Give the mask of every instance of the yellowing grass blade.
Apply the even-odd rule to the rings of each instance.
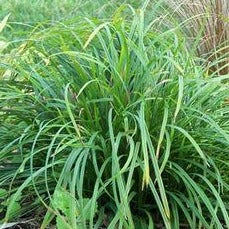
[[[6,15],[2,21],[0,23],[0,34],[2,32],[7,23],[8,19],[10,15],[9,13],[8,15]]]
[[[88,39],[85,43],[83,47],[83,49],[86,49],[87,47],[97,34],[99,31],[107,25],[110,23],[108,22],[104,22],[106,23],[103,23],[97,27],[95,29],[90,35]]]

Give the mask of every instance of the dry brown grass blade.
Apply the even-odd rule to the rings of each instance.
[[[174,12],[174,13],[178,18],[180,22],[182,22],[190,18],[193,18],[186,25],[184,29],[190,39],[190,40],[194,40],[198,35],[199,31],[203,28],[203,32],[197,49],[197,53],[202,57],[206,58],[206,63],[210,66],[210,70],[214,72],[218,71],[219,74],[223,75],[229,73],[229,0],[173,0],[166,3]]]

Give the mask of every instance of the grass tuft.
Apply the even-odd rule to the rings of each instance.
[[[190,50],[185,36],[177,28],[163,31],[153,30],[152,23],[146,15],[147,1],[141,9],[135,10],[129,5],[121,5],[113,16],[106,19],[84,18],[80,17],[68,19],[60,23],[46,24],[31,33],[29,38],[23,41],[21,45],[4,54],[4,63],[0,65],[1,78],[0,83],[0,167],[0,198],[7,200],[1,204],[2,226],[19,218],[27,218],[37,214],[42,220],[40,228],[46,228],[54,223],[58,229],[99,228],[191,228],[220,228],[229,227],[228,200],[229,187],[221,171],[221,165],[228,169],[228,163],[222,161],[229,149],[228,106],[225,102],[228,98],[228,75],[220,75],[215,71],[210,74]]]

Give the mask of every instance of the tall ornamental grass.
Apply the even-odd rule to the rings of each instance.
[[[197,1],[189,0],[173,0],[171,1],[164,1],[165,5],[166,5],[165,10],[170,12],[168,18],[170,19],[170,23],[176,18],[179,22],[183,24],[183,30],[189,38],[191,44],[197,48],[196,50],[199,56],[205,59],[205,64],[211,72],[216,72],[222,75],[229,74],[229,6],[229,0],[195,0]]]

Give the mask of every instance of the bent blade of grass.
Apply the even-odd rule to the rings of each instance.
[[[149,212],[147,211],[144,212],[147,214],[149,222],[148,224],[148,228],[152,229],[156,228],[154,226],[153,220]]]
[[[227,209],[220,196],[218,192],[215,188],[213,184],[205,177],[203,175],[197,174],[195,174],[203,179],[203,180],[208,186],[214,195],[217,201],[217,203],[218,203],[224,217],[225,222],[227,227],[229,227],[229,216],[227,210]]]
[[[149,164],[149,158],[148,154],[149,154],[147,147],[147,141],[145,127],[145,120],[144,109],[144,105],[142,102],[141,105],[139,115],[139,124],[141,131],[141,142],[143,155],[144,161],[144,166],[145,168],[143,173],[142,190],[143,190],[145,185],[147,186],[149,182],[150,175]]]
[[[160,195],[162,200],[166,215],[169,222],[169,226],[171,223],[171,218],[170,210],[169,206],[165,189],[162,177],[160,173],[159,165],[158,164],[152,142],[150,138],[150,137],[147,127],[146,130],[146,136],[145,136],[147,140],[147,144],[150,150],[151,150],[150,154],[152,162],[154,169],[155,174],[157,183],[158,183]]]
[[[70,118],[72,122],[76,132],[79,138],[80,139],[81,139],[81,135],[79,126],[78,125],[75,120],[74,116],[72,112],[68,98],[68,91],[70,84],[69,82],[65,88],[65,102],[68,113]]]
[[[61,132],[65,129],[68,124],[67,122],[66,124],[61,127],[56,133],[53,137],[51,142],[47,149],[47,152],[45,162],[45,167],[48,167],[49,161],[52,151],[53,150],[56,139],[59,137]],[[51,200],[51,195],[49,191],[48,182],[48,174],[46,169],[44,173],[45,180],[46,190],[48,194],[48,196]]]
[[[103,23],[97,27],[95,29],[90,35],[86,42],[85,43],[83,47],[83,49],[86,49],[87,47],[94,38],[99,32],[99,31],[111,23],[107,22],[105,22]]]
[[[169,125],[171,124],[167,125],[168,126],[175,129],[179,131],[191,142],[193,146],[199,154],[200,156],[208,166],[210,166],[208,162],[207,158],[203,151],[202,151],[200,147],[190,134],[185,130],[183,128],[173,125]]]
[[[139,166],[137,162],[137,160],[139,153],[140,146],[140,142],[137,142],[135,145],[134,151],[133,158],[131,162],[131,163],[128,176],[126,184],[127,189],[127,193],[129,193],[131,188],[131,183],[133,179],[133,175],[135,168]]]
[[[179,85],[178,97],[177,102],[176,109],[174,115],[174,123],[175,121],[177,116],[180,110],[182,103],[183,96],[184,86],[183,77],[181,76],[179,76],[179,81],[178,79]]]
[[[2,21],[0,23],[0,34],[2,32],[6,25],[9,17],[11,15],[9,14],[7,15],[6,15]]]
[[[158,160],[159,156],[159,153],[161,144],[164,138],[164,133],[165,135],[166,128],[168,117],[168,109],[166,106],[164,109],[164,114],[162,123],[160,132],[157,148],[156,153],[156,157]]]
[[[165,131],[166,141],[166,147],[163,160],[161,165],[160,168],[160,173],[162,173],[165,168],[166,165],[168,161],[170,155],[171,145],[171,141],[170,136],[168,132],[169,131]]]

